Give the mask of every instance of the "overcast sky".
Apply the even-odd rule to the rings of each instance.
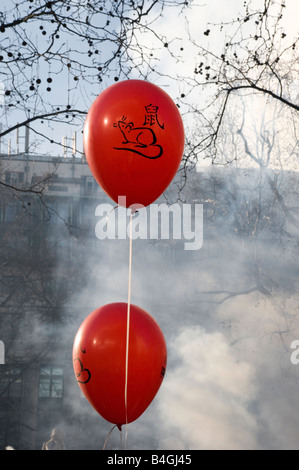
[[[220,33],[220,27],[215,25],[238,18],[238,15],[244,12],[243,2],[236,0],[223,0],[220,9],[218,0],[211,0],[204,2],[193,0],[183,14],[177,15],[178,8],[168,8],[163,16],[156,21],[154,28],[158,36],[164,38],[169,44],[169,50],[180,57],[180,61],[172,60],[166,49],[150,34],[142,30],[142,41],[158,55],[160,59],[156,64],[156,69],[158,73],[170,75],[176,79],[163,78],[156,75],[152,77],[155,83],[163,87],[175,101],[183,93],[189,94],[189,87],[181,77],[188,78],[193,76],[194,69],[198,62],[198,50],[188,38],[187,30],[195,43],[215,52],[222,51],[227,33],[225,27]],[[68,93],[69,82],[67,76],[54,77],[55,69],[40,60],[38,73],[46,78],[51,71],[54,79],[51,97],[58,105],[65,102],[68,97],[72,106],[88,110],[95,97],[106,85],[91,87],[85,82],[79,84],[78,88],[74,89]],[[57,125],[52,130],[46,121],[37,128],[42,133],[46,127],[49,137],[61,142],[66,136],[71,147],[74,130],[77,130],[78,151],[83,151],[81,128],[73,129],[69,126]],[[286,27],[288,39],[292,37],[297,37],[297,24],[296,19],[299,13],[299,3],[295,0],[286,0],[287,7],[284,11],[283,23]],[[204,106],[209,92],[199,88],[188,96],[187,101]],[[54,148],[47,141],[41,148],[43,152],[58,153],[62,154],[62,148]],[[188,131],[194,126],[194,120],[185,115],[185,125]],[[256,0],[249,3],[253,11],[256,6],[260,7],[262,1]],[[12,152],[15,149],[15,134],[10,134]],[[208,29],[212,29],[209,37],[203,34]],[[133,70],[131,78],[140,78]],[[1,143],[4,148],[7,144],[5,140]],[[31,142],[36,136],[32,133]],[[44,37],[40,36],[39,41],[43,41]],[[20,129],[20,136],[24,133]],[[22,145],[25,140],[20,140]],[[70,85],[74,85],[72,79]],[[185,107],[181,107],[182,113]]]

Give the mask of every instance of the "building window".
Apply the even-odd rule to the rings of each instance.
[[[63,397],[63,369],[55,367],[42,367],[40,371],[39,392],[39,398],[59,398]]]
[[[88,191],[92,191],[94,188],[94,181],[93,177],[89,176],[87,176],[86,179],[86,190]]]
[[[16,186],[16,187],[24,183],[24,173],[20,172],[6,172],[5,175],[5,183],[11,186]]]
[[[20,368],[14,368],[6,369],[4,365],[3,370],[1,366],[0,377],[0,397],[4,397],[17,398],[21,397],[22,393],[22,372]]]
[[[18,215],[19,206],[18,202],[14,201],[10,201],[12,202],[10,203],[5,206],[4,213],[4,217],[3,217],[5,222],[11,222],[15,221]]]

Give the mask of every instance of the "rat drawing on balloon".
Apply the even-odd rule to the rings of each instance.
[[[95,179],[106,194],[117,203],[124,201],[125,207],[131,209],[131,216],[140,205],[147,206],[155,201],[162,194],[172,181],[181,163],[184,147],[184,129],[182,119],[176,105],[166,92],[154,84],[140,80],[126,80],[106,88],[96,99],[89,110],[84,127],[84,148],[87,162]],[[103,418],[121,430],[123,425],[127,425],[139,418],[148,407],[156,395],[161,385],[166,371],[167,359],[167,348],[163,333],[154,318],[141,307],[131,304],[132,236],[130,242],[128,302],[112,302],[98,308],[87,316],[79,328],[74,341],[73,350],[73,366],[77,382],[88,401]]]
[[[134,122],[126,123],[126,117],[123,117],[122,121],[118,121],[118,124],[114,123],[114,127],[118,127],[123,135],[125,140],[122,143],[126,146],[120,147],[113,147],[117,150],[124,150],[132,152],[142,156],[142,157],[154,159],[162,157],[163,152],[163,148],[159,145],[156,144],[157,140],[156,136],[154,132],[151,128],[145,127],[134,127]],[[127,146],[125,145],[130,144]]]

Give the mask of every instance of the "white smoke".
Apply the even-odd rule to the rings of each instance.
[[[252,180],[252,197],[256,194],[254,178],[247,178],[244,184],[234,184],[237,178],[226,175],[223,193],[215,195],[224,200],[225,216],[214,226],[210,226],[207,210],[204,221],[204,244],[200,251],[187,252],[182,246],[174,249],[170,243],[162,249],[163,239],[155,243],[144,240],[133,240],[132,302],[148,311],[159,324],[165,336],[168,349],[168,364],[165,378],[154,401],[140,418],[129,425],[127,449],[283,449],[298,448],[297,438],[299,397],[298,393],[299,367],[290,363],[292,341],[299,338],[299,327],[297,318],[298,296],[298,267],[295,254],[297,248],[293,225],[289,223],[287,232],[280,232],[281,225],[277,210],[273,216],[273,228],[267,226],[252,241],[247,233],[247,225],[240,224],[239,232],[234,231],[240,219],[235,219],[241,212]],[[75,333],[83,320],[92,310],[110,302],[127,301],[129,249],[128,240],[98,240],[88,246],[82,267],[86,275],[86,284],[75,292],[72,299],[76,320],[66,328],[68,338]],[[80,418],[85,425],[87,414],[94,424],[90,425],[90,446],[101,446],[112,425],[102,420],[88,403],[81,410],[78,406],[77,385],[74,379],[74,395],[68,404],[76,413],[75,420]],[[122,449],[117,429],[109,441],[107,448]],[[243,221],[254,220],[254,215],[243,214]],[[92,230],[98,220],[94,216],[90,222]],[[87,445],[76,441],[74,447]],[[204,180],[202,176],[199,180],[203,188]]]
[[[160,449],[196,449],[200,450],[225,449],[255,449],[259,447],[256,441],[257,422],[248,409],[250,403],[255,397],[255,371],[253,366],[236,358],[233,350],[221,332],[207,333],[203,328],[186,328],[170,345],[170,350],[177,358],[177,365],[169,371],[159,395],[158,409],[164,438],[160,441]]]

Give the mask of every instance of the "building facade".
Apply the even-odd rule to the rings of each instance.
[[[94,213],[96,205],[107,199],[96,183],[84,159],[78,158],[55,158],[25,154],[18,156],[1,156],[0,172],[2,181],[0,207],[0,237],[1,241],[0,256],[1,271],[0,276],[0,339],[4,347],[3,362],[0,367],[0,448],[10,445],[17,449],[40,449],[44,441],[48,439],[52,428],[62,421],[72,424],[74,417],[74,409],[69,409],[68,390],[72,390],[80,404],[79,409],[85,408],[78,389],[74,388],[71,351],[72,334],[77,326],[74,312],[69,312],[69,300],[77,289],[84,284],[84,274],[80,268],[88,240],[95,244],[94,227],[89,227],[90,214]],[[89,446],[76,439],[77,431],[72,438],[69,447]],[[59,331],[70,325],[70,336],[63,342]]]

